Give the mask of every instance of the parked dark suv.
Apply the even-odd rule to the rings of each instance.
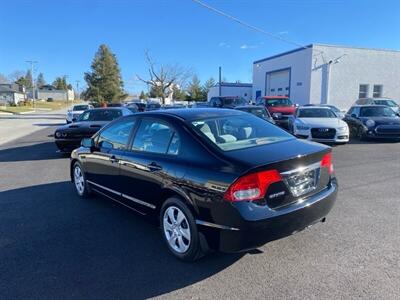
[[[224,108],[233,108],[237,106],[244,106],[248,104],[247,100],[241,97],[233,96],[222,96],[220,97],[212,97],[209,102],[209,106],[211,107]]]

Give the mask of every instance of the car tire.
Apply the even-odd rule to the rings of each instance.
[[[92,192],[88,183],[87,184],[86,176],[81,165],[77,160],[73,165],[72,173],[74,186],[77,193],[81,198],[88,198],[92,193]]]
[[[193,215],[189,209],[179,197],[171,197],[164,202],[160,211],[160,221],[161,233],[168,248],[173,255],[183,261],[194,261],[204,256],[200,242],[198,230]]]

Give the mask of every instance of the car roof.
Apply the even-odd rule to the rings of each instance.
[[[190,121],[191,120],[195,120],[205,118],[213,118],[225,116],[231,116],[243,114],[248,114],[234,109],[212,108],[173,108],[175,109],[163,110],[151,111],[140,113],[141,116],[168,116],[177,117],[181,119]]]
[[[254,108],[265,109],[265,107],[263,106],[257,105],[259,106],[253,105],[244,105],[242,106],[236,106],[235,109],[249,109]]]
[[[385,105],[369,104],[367,105],[353,105],[352,108],[357,107],[363,108],[368,107],[389,107]]]
[[[289,99],[289,97],[287,96],[264,96],[261,98],[268,99]]]
[[[300,106],[299,109],[325,109],[329,110],[332,108],[325,106],[319,106],[315,105],[317,106]]]

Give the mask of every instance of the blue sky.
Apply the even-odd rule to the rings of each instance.
[[[99,45],[106,42],[117,56],[127,90],[132,93],[147,88],[134,79],[136,74],[145,75],[144,49],[148,49],[157,62],[175,64],[191,67],[203,81],[210,77],[218,78],[218,66],[222,66],[224,78],[229,81],[251,82],[252,61],[295,48],[295,46],[273,39],[244,27],[210,11],[189,0],[107,1],[82,0],[24,1],[19,0],[1,1],[0,22],[2,29],[0,48],[0,73],[7,75],[16,70],[27,70],[26,59],[38,60],[37,72],[43,72],[47,81],[51,82],[55,76],[68,75],[68,80],[73,83],[79,79],[84,86],[83,73],[89,70],[91,61]],[[373,1],[369,0],[231,0],[204,0],[204,2],[270,32],[301,44],[319,43],[338,44],[378,48],[400,49],[400,1],[394,0]]]

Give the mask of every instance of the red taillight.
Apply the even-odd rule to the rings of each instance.
[[[332,153],[330,152],[326,154],[325,154],[322,159],[321,162],[321,167],[327,168],[329,174],[332,174],[334,170],[333,168],[332,159]]]
[[[224,199],[228,201],[250,201],[264,198],[269,186],[274,183],[282,180],[280,173],[276,170],[269,170],[267,171],[262,171],[245,175],[239,178],[229,187],[224,196]]]

